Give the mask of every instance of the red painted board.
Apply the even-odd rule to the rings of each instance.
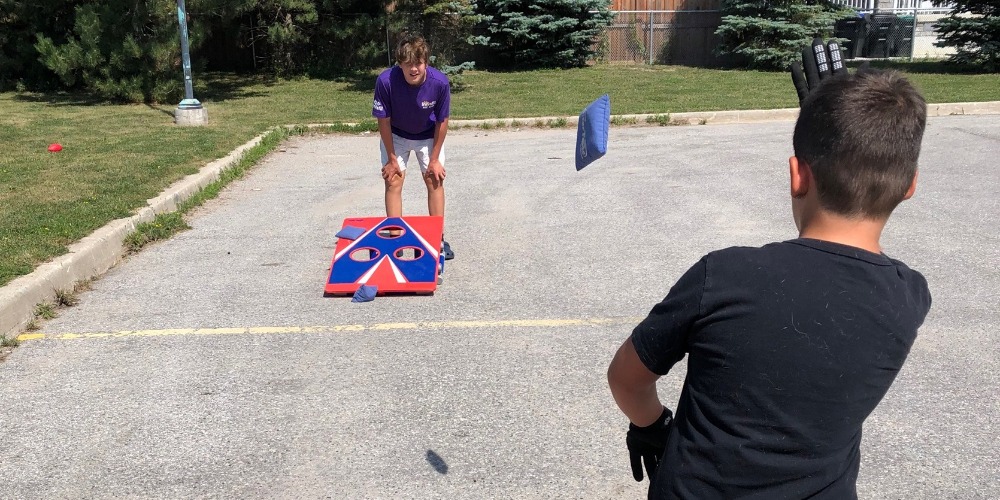
[[[399,218],[379,217],[344,218],[342,227],[353,226],[367,230],[355,240],[338,239],[328,280],[324,290],[326,295],[353,295],[361,284],[376,285],[380,296],[389,293],[433,293],[437,286],[437,278],[440,267],[440,254],[443,229],[443,216],[408,216]]]

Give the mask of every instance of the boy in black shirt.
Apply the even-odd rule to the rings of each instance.
[[[828,77],[805,98],[793,135],[794,155],[789,161],[792,212],[800,238],[756,248],[731,248],[709,253],[683,275],[619,349],[607,372],[614,400],[631,422],[626,439],[635,480],[642,481],[644,464],[651,481],[649,498],[684,498],[837,499],[856,498],[862,424],[885,395],[904,362],[932,302],[925,280],[919,273],[881,253],[879,237],[894,207],[915,193],[918,157],[926,119],[926,102],[899,73],[869,71]],[[655,381],[687,354],[689,367],[674,417],[658,400]]]

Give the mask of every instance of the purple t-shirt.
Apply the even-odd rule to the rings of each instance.
[[[377,118],[391,118],[392,133],[404,138],[420,140],[433,138],[435,123],[450,117],[450,84],[446,76],[440,71],[428,66],[426,70],[426,80],[419,86],[412,86],[407,83],[401,67],[397,65],[382,72],[378,77],[376,82],[372,115]]]

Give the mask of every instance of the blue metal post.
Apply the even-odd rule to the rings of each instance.
[[[181,37],[182,63],[183,67],[185,90],[185,98],[178,105],[178,109],[198,109],[202,108],[201,102],[194,98],[191,71],[191,67],[189,51],[189,41],[186,17],[186,10],[184,0],[177,0],[178,17],[179,21]]]

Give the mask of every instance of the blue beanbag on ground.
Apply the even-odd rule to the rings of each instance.
[[[610,124],[610,100],[609,95],[605,94],[587,106],[579,116],[575,158],[576,162],[576,169],[579,171],[594,161],[604,156],[607,150],[608,136]]]
[[[350,240],[355,240],[365,232],[365,229],[360,227],[348,225],[342,228],[335,236],[339,238],[342,238]]]
[[[356,292],[352,298],[352,302],[366,302],[371,301],[375,299],[377,293],[378,287],[373,285],[361,285]]]

